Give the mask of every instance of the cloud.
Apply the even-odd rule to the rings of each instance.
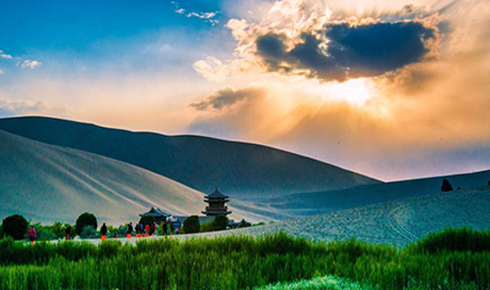
[[[0,50],[0,58],[7,59],[12,59],[12,56],[8,54],[4,53],[4,51]]]
[[[30,68],[31,70],[36,68],[42,65],[42,63],[36,60],[26,59],[20,65],[23,69],[26,68]]]
[[[175,13],[179,14],[184,15],[188,18],[197,18],[202,19],[214,26],[219,23],[219,20],[215,19],[214,19],[219,12],[220,11],[212,12],[196,12],[190,11],[192,12],[186,12],[186,9],[181,8],[177,2],[173,1],[172,0],[172,5],[174,5],[175,9]]]
[[[252,73],[273,72],[288,76],[303,76],[324,81],[345,81],[351,78],[378,76],[394,71],[410,64],[427,60],[436,55],[440,37],[439,26],[444,21],[437,12],[430,12],[427,8],[408,5],[397,11],[386,11],[360,16],[350,16],[343,11],[334,12],[314,1],[302,0],[284,0],[275,2],[261,21],[250,22],[246,20],[230,19],[226,25],[237,42],[233,59],[221,61],[230,73],[248,71]]]
[[[259,88],[248,88],[235,90],[232,88],[224,88],[198,102],[189,105],[199,111],[205,111],[209,109],[213,109],[219,111],[223,109],[232,107],[234,105],[243,101],[263,94],[263,90]]]
[[[352,26],[346,23],[338,24],[328,24],[323,30],[314,32],[316,34],[306,32],[301,35],[301,41],[288,51],[285,43],[289,41],[285,35],[270,33],[258,37],[256,41],[256,52],[269,71],[275,71],[287,74],[303,74],[309,77],[316,78],[327,81],[333,80],[342,81],[352,78],[376,76],[401,68],[409,64],[421,61],[431,50],[426,44],[427,41],[435,39],[435,29],[427,28],[418,22],[400,22],[396,23],[378,23],[356,26]],[[322,37],[315,35],[320,33]]]
[[[6,99],[0,99],[0,117],[3,117],[19,115],[45,112],[48,110],[48,106],[44,102],[38,101],[28,101],[24,100],[18,101],[14,101]]]

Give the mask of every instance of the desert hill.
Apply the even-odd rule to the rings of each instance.
[[[450,227],[470,227],[476,229],[490,229],[490,187],[470,190],[458,190],[447,193],[440,193],[408,198],[324,214],[306,217],[289,221],[273,223],[264,226],[241,229],[224,233],[201,234],[201,236],[225,235],[230,234],[251,235],[256,236],[274,232],[283,231],[291,235],[323,240],[342,240],[354,238],[364,241],[381,244],[392,244],[403,246],[427,235],[431,232],[440,230]]]
[[[299,217],[325,213],[359,207],[411,197],[433,194],[439,194],[441,190],[442,179],[447,179],[451,182],[454,188],[472,189],[487,185],[490,179],[490,171],[483,171],[474,173],[435,177],[366,185],[339,190],[299,193],[277,198],[270,198],[264,199],[259,202],[238,204],[235,205],[244,210],[263,214],[278,219],[293,219]]]
[[[123,162],[77,150],[44,144],[2,131],[0,131],[0,198],[2,202],[0,209],[0,219],[12,213],[19,213],[32,220],[45,222],[62,221],[73,223],[81,212],[89,211],[97,215],[100,222],[114,223],[118,225],[128,221],[137,221],[139,213],[148,211],[151,206],[159,207],[164,211],[175,214],[184,215],[199,214],[204,209],[203,194],[184,185],[162,176]],[[232,208],[233,214],[232,218],[240,219],[244,217],[250,220],[265,220],[252,214],[245,215],[238,210]]]
[[[380,181],[306,157],[264,146],[239,142],[234,142],[198,136],[167,136],[154,133],[136,132],[105,128],[89,124],[42,117],[21,117],[0,120],[0,129],[23,137],[49,144],[76,149],[104,156],[129,163],[172,179],[202,192],[210,192],[218,185],[223,193],[242,200],[250,200],[281,196],[301,192],[341,189],[366,184],[374,184]]]

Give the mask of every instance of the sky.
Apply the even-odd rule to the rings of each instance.
[[[490,169],[490,2],[486,0],[295,0],[89,1],[0,1],[0,117],[38,115],[95,123],[104,126],[170,134],[195,134],[268,145],[301,154],[387,181]]]

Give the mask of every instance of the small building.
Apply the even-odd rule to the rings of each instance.
[[[158,208],[151,207],[150,211],[147,212],[139,215],[141,217],[148,217],[146,216],[152,217],[156,220],[157,224],[160,224],[167,221],[171,216],[171,214],[166,213],[161,210]]]
[[[229,202],[229,196],[224,195],[218,191],[217,187],[216,190],[212,193],[206,196],[204,200],[208,205],[202,213],[206,215],[207,216],[225,215],[231,214],[231,211],[228,211],[228,207],[226,205],[227,202]]]

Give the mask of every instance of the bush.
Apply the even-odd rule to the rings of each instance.
[[[149,225],[152,232],[153,230],[153,226],[156,222],[156,219],[153,217],[149,216],[145,216],[141,218],[139,222],[141,224],[143,224],[143,228],[147,225]]]
[[[221,230],[225,230],[227,227],[229,223],[229,219],[224,215],[217,215],[213,223],[214,227],[214,230],[218,231]]]
[[[192,233],[198,233],[200,230],[200,224],[198,216],[192,215],[194,216],[191,216],[184,221],[184,231],[189,234]]]
[[[200,226],[200,232],[210,232],[214,230],[214,223],[213,221],[209,221],[209,222],[202,223]]]
[[[413,244],[410,248],[418,252],[424,252],[433,253],[445,251],[456,252],[469,252],[473,253],[482,252],[490,252],[490,230],[486,231],[479,231],[468,228],[462,228],[456,229],[448,228],[443,231],[429,234],[428,236],[419,240],[414,247]]]
[[[84,227],[80,235],[81,238],[84,239],[100,238],[101,236],[100,234],[93,226],[89,225]]]
[[[16,240],[20,240],[24,239],[24,236],[27,232],[28,223],[27,221],[23,216],[19,215],[11,215],[3,220],[2,226],[4,234],[10,236],[14,239]]]
[[[238,227],[240,228],[244,228],[252,226],[250,225],[252,224],[248,222],[243,219],[242,220],[239,225]]]
[[[99,228],[98,227],[97,220],[95,216],[93,214],[85,212],[79,216],[76,222],[76,233],[81,236],[81,234],[83,230],[86,226],[91,226],[95,229]]]
[[[451,184],[447,179],[443,179],[441,189],[442,192],[448,192],[453,190],[453,188]]]

